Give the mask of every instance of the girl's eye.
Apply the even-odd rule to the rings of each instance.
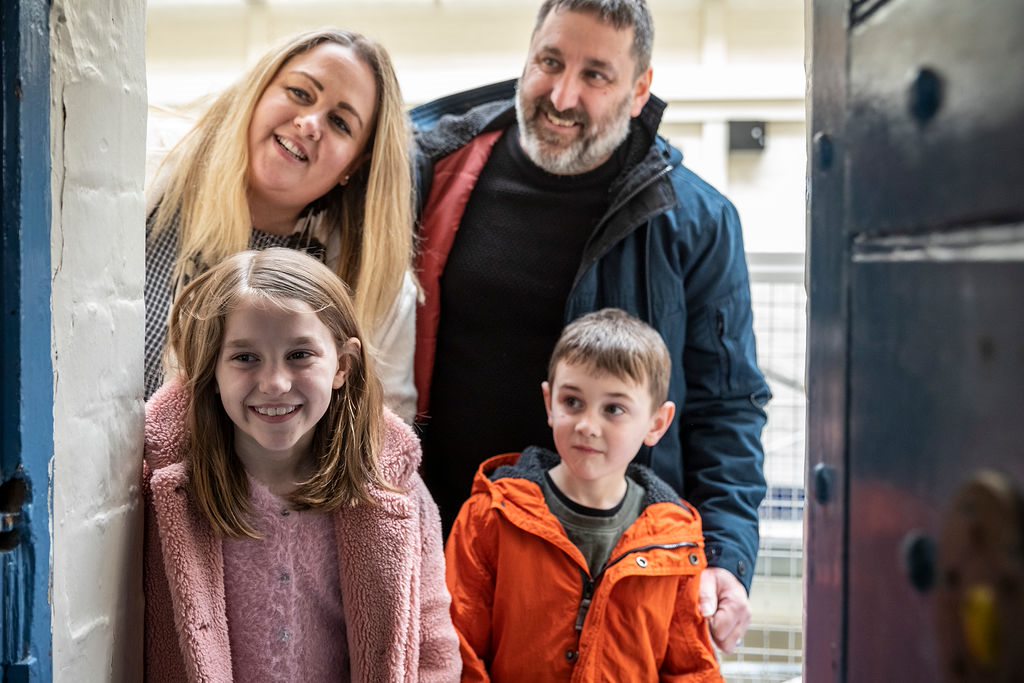
[[[301,88],[295,87],[286,87],[287,91],[294,97],[302,102],[307,102],[311,101],[311,97],[307,91]]]
[[[295,351],[288,355],[288,360],[304,360],[313,357],[313,353],[308,351]]]
[[[330,120],[333,126],[343,133],[351,136],[351,130],[344,118],[338,115],[331,115]]]
[[[249,353],[240,353],[235,355],[230,359],[241,363],[250,363],[256,361],[256,355]]]

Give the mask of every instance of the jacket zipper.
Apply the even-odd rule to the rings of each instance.
[[[584,249],[584,255],[591,245],[591,241],[610,220],[612,216],[641,192],[672,171],[674,165],[666,164],[660,171],[649,178],[620,200],[609,209],[595,227]],[[569,301],[582,276],[605,254],[601,253],[589,258],[586,264],[581,266],[576,275],[569,296]]]
[[[597,585],[603,577],[607,570],[632,554],[658,549],[663,550],[675,550],[681,548],[696,548],[699,544],[692,542],[684,542],[673,544],[657,544],[639,547],[629,550],[613,560],[606,563],[592,579],[583,569],[579,569],[583,580],[583,591],[581,600],[578,610],[575,625],[578,641],[581,634],[586,616],[589,611]]]

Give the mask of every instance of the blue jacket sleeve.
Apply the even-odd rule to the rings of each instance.
[[[733,205],[720,196],[720,211],[709,211],[695,227],[686,280],[687,333],[683,361],[686,379],[686,400],[681,413],[680,435],[684,464],[684,489],[689,500],[699,508],[703,520],[709,565],[723,567],[733,573],[749,591],[759,543],[758,508],[766,492],[761,434],[766,421],[765,406],[772,395],[757,365],[750,288],[739,218]]]

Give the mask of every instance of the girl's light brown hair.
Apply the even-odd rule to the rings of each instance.
[[[253,228],[247,200],[249,155],[248,132],[254,108],[268,86],[289,60],[328,42],[351,48],[370,68],[375,78],[377,95],[375,127],[367,144],[368,160],[353,173],[344,187],[337,186],[306,209],[320,214],[330,233],[340,236],[341,248],[336,274],[353,289],[355,312],[364,330],[373,331],[398,297],[412,257],[412,187],[410,154],[411,136],[398,83],[389,55],[379,44],[357,33],[333,29],[323,29],[297,35],[264,56],[239,82],[225,90],[168,156],[169,179],[154,213],[151,239],[180,220],[179,245],[173,275],[176,288],[200,271],[248,247]]]
[[[172,309],[169,338],[179,363],[178,372],[190,396],[186,419],[189,432],[184,458],[190,468],[191,492],[197,505],[218,533],[233,537],[258,537],[248,520],[249,490],[246,473],[234,452],[234,426],[226,414],[217,391],[215,372],[223,340],[226,317],[243,301],[255,301],[287,308],[296,301],[308,304],[331,333],[340,352],[349,338],[363,339],[346,286],[325,265],[302,253],[282,247],[258,252],[250,250],[230,256],[186,286]],[[347,346],[349,367],[344,385],[333,392],[327,412],[316,426],[312,445],[316,471],[308,481],[301,483],[289,498],[298,509],[311,508],[328,510],[370,502],[369,489],[375,487],[392,490],[379,469],[383,422],[383,392],[365,344],[356,349]]]

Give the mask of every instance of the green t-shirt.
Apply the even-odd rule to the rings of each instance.
[[[562,525],[568,537],[580,550],[587,562],[592,577],[596,576],[609,560],[612,551],[624,532],[638,519],[643,508],[644,488],[627,476],[627,491],[618,505],[608,510],[589,508],[578,504],[569,499],[553,482],[549,473],[545,472],[542,490],[547,506]]]

